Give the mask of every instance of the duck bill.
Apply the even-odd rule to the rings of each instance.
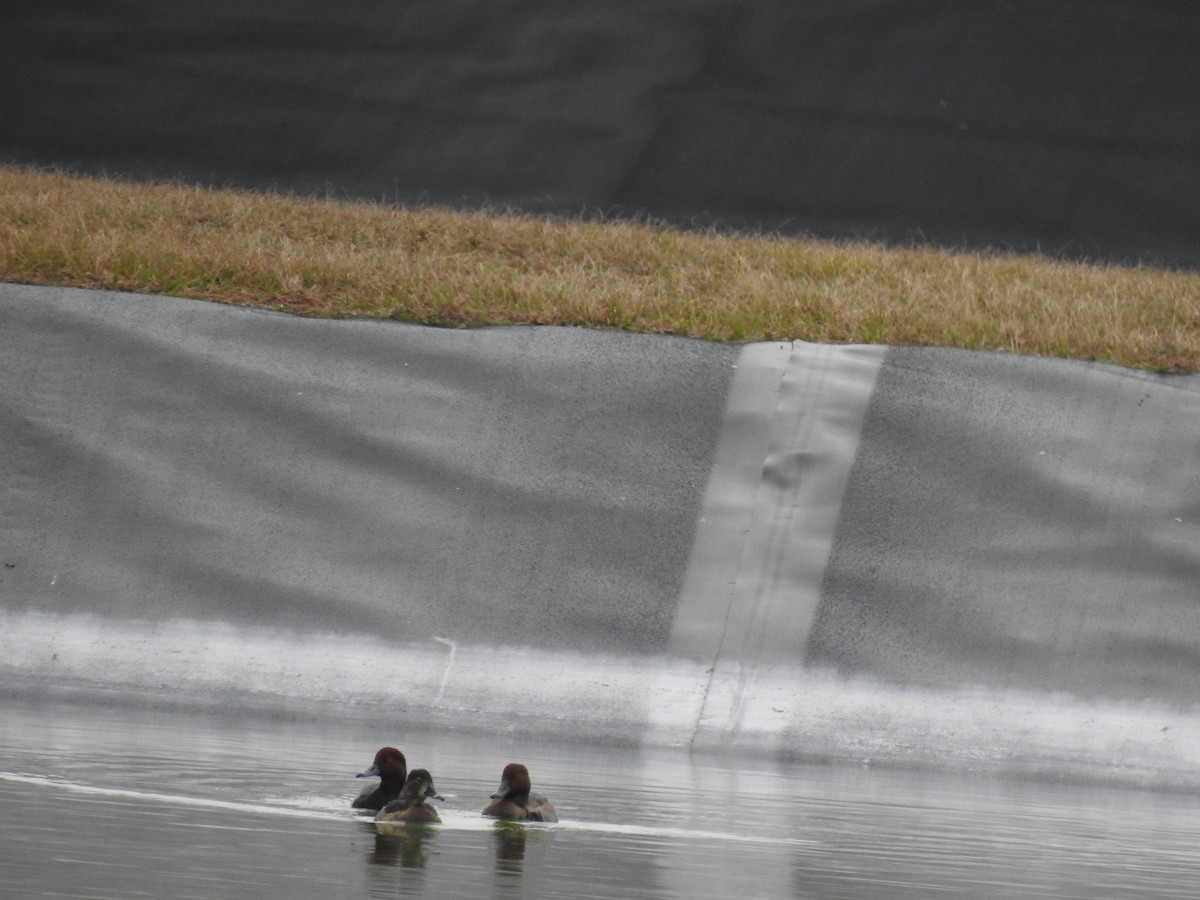
[[[496,792],[490,795],[490,799],[501,799],[509,795],[511,789],[508,781],[505,780],[501,782],[499,787]]]
[[[355,777],[360,778],[381,777],[381,775],[378,764],[373,764],[368,770],[358,773]]]

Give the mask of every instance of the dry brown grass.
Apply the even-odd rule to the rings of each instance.
[[[627,222],[598,223],[316,200],[174,185],[146,185],[0,166],[0,281],[169,294],[315,315],[388,317],[451,326],[514,323],[559,324],[686,335],[721,341],[787,340],[935,345],[1103,360],[1160,370],[1200,372],[1200,274],[1076,264],[1032,257],[854,245],[781,238],[704,235]]]

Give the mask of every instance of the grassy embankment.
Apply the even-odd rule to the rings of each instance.
[[[511,215],[486,215],[285,197],[174,185],[147,185],[0,166],[0,281],[177,295],[312,315],[385,317],[450,326],[502,323],[543,323],[685,335],[720,341],[785,340],[936,345],[1101,360],[1158,370],[1200,372],[1200,274],[1058,262],[1038,257],[693,233],[628,222],[596,223]]]

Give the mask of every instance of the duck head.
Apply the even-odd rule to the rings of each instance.
[[[416,769],[408,774],[400,799],[410,801],[414,803],[422,803],[427,798],[444,800],[436,791],[432,777],[429,771],[424,769]]]
[[[358,778],[378,777],[387,782],[405,782],[407,775],[407,769],[405,757],[399,750],[393,747],[383,747],[376,752],[372,766],[366,770],[357,774]]]
[[[531,788],[531,780],[527,769],[523,764],[515,763],[507,764],[502,772],[500,785],[495,793],[490,795],[491,799],[507,799],[520,806],[526,806]]]

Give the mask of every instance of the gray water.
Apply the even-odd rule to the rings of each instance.
[[[6,816],[0,859],[4,897],[171,898],[438,897],[691,898],[728,896],[822,898],[865,897],[1192,897],[1200,880],[1200,798],[1189,792],[1152,791],[1004,777],[781,762],[760,757],[691,754],[680,748],[613,747],[406,729],[402,722],[351,724],[329,720],[291,721],[215,713],[151,711],[27,698],[0,705],[0,805]],[[348,807],[363,782],[353,779],[383,743],[402,745],[411,765],[431,768],[441,795],[442,825],[383,836]],[[554,799],[562,821],[556,825],[505,826],[478,816],[504,762],[526,761],[538,787]]]

